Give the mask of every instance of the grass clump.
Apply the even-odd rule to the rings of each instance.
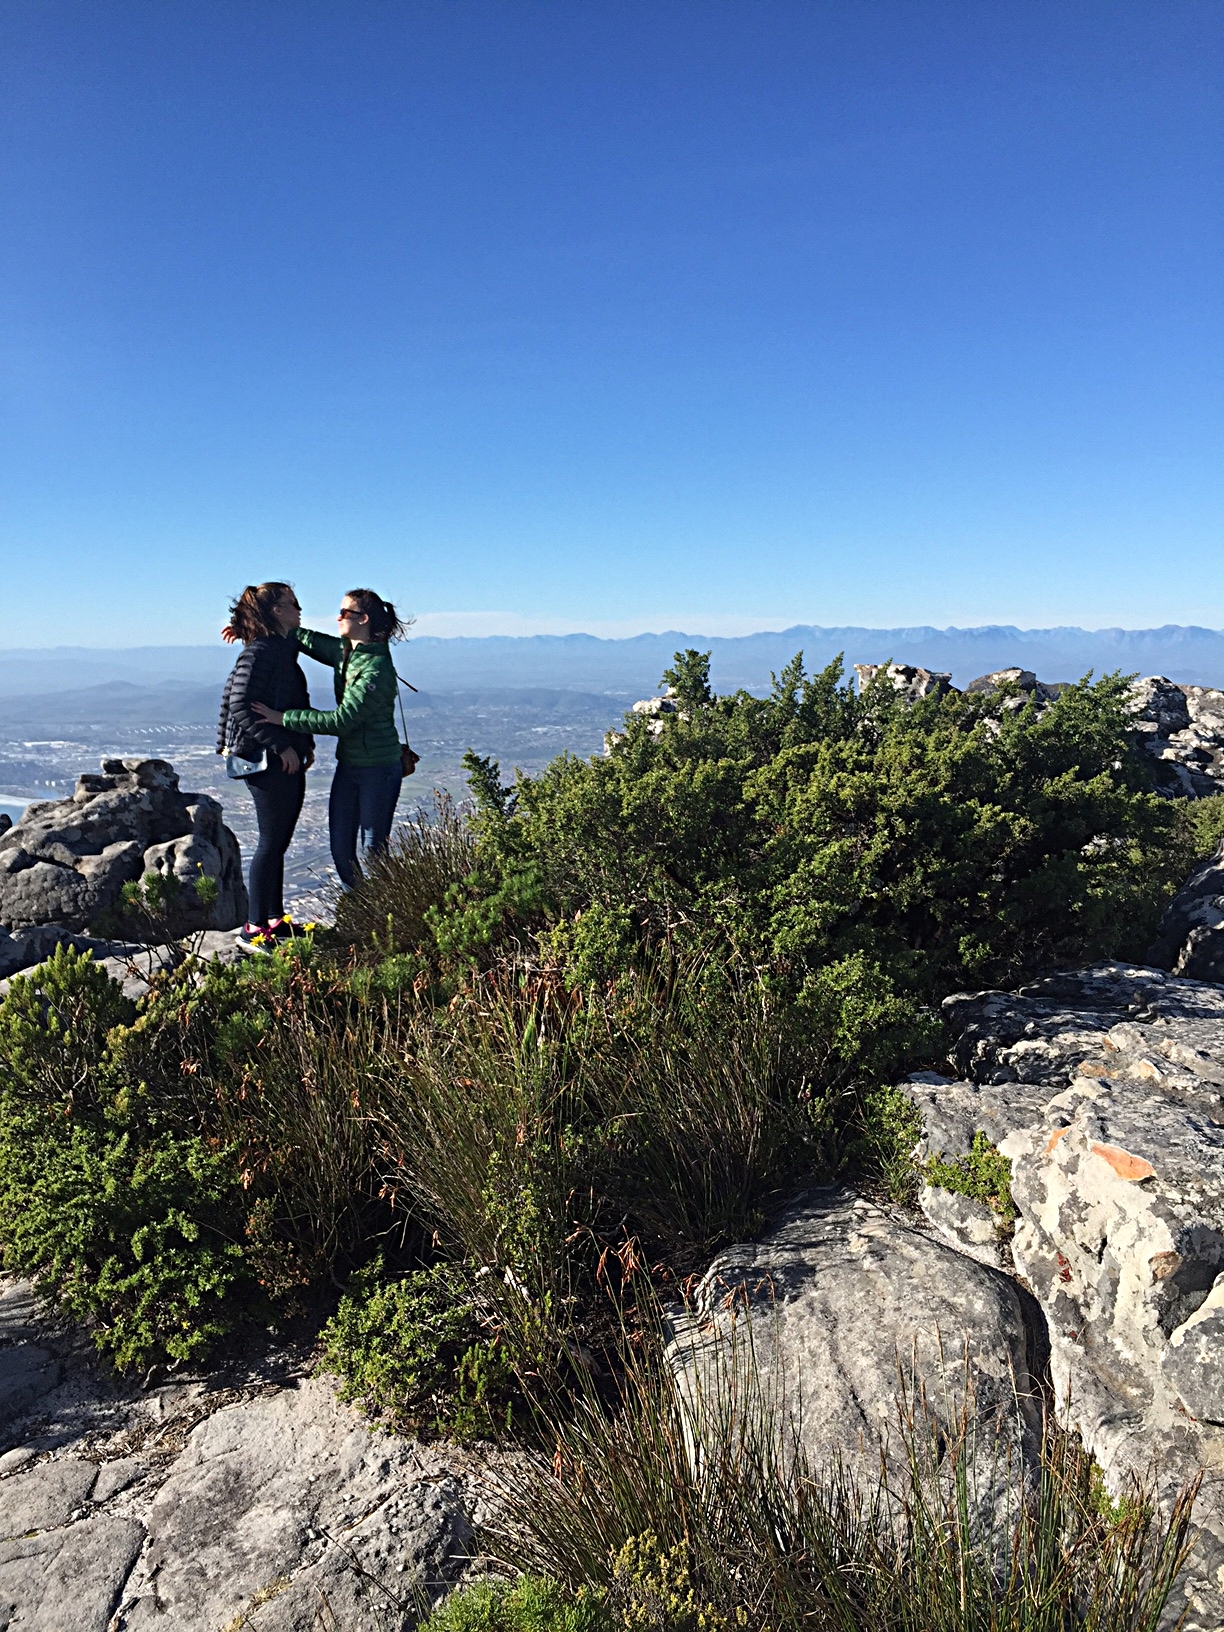
[[[969,1197],[988,1206],[1003,1226],[1010,1226],[1015,1220],[1016,1210],[1011,1191],[1011,1162],[991,1142],[983,1130],[976,1130],[969,1153],[948,1159],[941,1154],[932,1155],[922,1166],[922,1176],[927,1184]]]
[[[873,1632],[1156,1632],[1190,1547],[1194,1486],[1182,1492],[1165,1516],[1143,1490],[1107,1510],[1101,1505],[1093,1464],[1073,1440],[1049,1426],[1031,1477],[1001,1477],[996,1452],[978,1437],[968,1396],[956,1421],[939,1424],[914,1401],[898,1411],[896,1454],[874,1477],[837,1463],[813,1466],[792,1421],[776,1411],[747,1351],[740,1348],[702,1392],[676,1388],[672,1368],[681,1359],[639,1340],[624,1364],[616,1398],[597,1388],[583,1389],[577,1407],[550,1417],[552,1457],[509,1474],[501,1518],[484,1540],[498,1556],[555,1581],[572,1594],[589,1593],[605,1599],[620,1627],[834,1629]]]

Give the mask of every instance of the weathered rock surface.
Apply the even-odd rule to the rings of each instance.
[[[180,1632],[211,1632],[265,1602],[261,1627],[310,1628],[322,1603],[339,1593],[349,1604],[346,1618],[330,1603],[341,1624],[352,1624],[364,1598],[385,1615],[394,1608],[402,1623],[411,1616],[413,1586],[434,1598],[463,1570],[470,1533],[456,1487],[423,1483],[421,1466],[411,1443],[369,1431],[321,1380],[307,1380],[294,1389],[217,1411],[195,1430],[151,1507],[147,1550],[126,1594],[122,1625],[130,1632],[171,1624]]]
[[[1049,1330],[1053,1379],[1060,1407],[1101,1464],[1112,1488],[1120,1492],[1129,1476],[1152,1477],[1168,1493],[1201,1468],[1207,1470],[1197,1518],[1204,1529],[1192,1573],[1188,1627],[1217,1629],[1224,1624],[1224,1094],[1224,990],[1144,966],[1103,965],[1035,982],[1016,993],[962,994],[944,1005],[958,1038],[952,1057],[962,1081],[926,1076],[907,1085],[925,1123],[920,1153],[965,1154],[979,1129],[1010,1159],[1017,1219],[1010,1247],[1014,1265],[1041,1304]],[[928,1188],[923,1201],[944,1237],[958,1240],[957,1220]],[[968,1253],[978,1244],[970,1235],[959,1242]]]
[[[898,1414],[898,1391],[921,1389],[940,1427],[952,1434],[969,1386],[978,1438],[998,1460],[995,1484],[982,1498],[996,1504],[1016,1489],[1039,1443],[1041,1395],[1046,1358],[1040,1319],[1027,1293],[1006,1275],[985,1267],[847,1191],[818,1192],[764,1239],[722,1252],[697,1288],[692,1313],[678,1320],[672,1354],[683,1380],[699,1381],[707,1396],[716,1386],[737,1326],[748,1316],[757,1371],[769,1393],[769,1404],[789,1412],[816,1470],[838,1462],[874,1481],[883,1451],[894,1471],[905,1466],[905,1441]]]
[[[1197,867],[1171,901],[1162,918],[1156,941],[1147,954],[1150,962],[1177,974],[1204,981],[1224,982],[1224,850],[1223,846],[1215,855]]]
[[[865,689],[881,674],[886,675],[895,690],[911,702],[930,695],[939,695],[952,689],[950,673],[934,671],[921,667],[891,662],[887,665],[875,664],[854,664],[860,688]]]
[[[486,1505],[490,1489],[479,1456],[447,1446],[426,1447],[374,1429],[355,1409],[339,1403],[329,1382],[305,1375],[310,1355],[292,1350],[215,1375],[148,1388],[116,1383],[97,1369],[78,1333],[41,1324],[27,1285],[0,1281],[0,1358],[36,1349],[48,1360],[49,1386],[0,1416],[0,1628],[61,1632],[131,1632],[149,1626],[181,1632],[216,1632],[242,1626],[257,1632],[314,1632],[334,1626],[348,1632],[398,1632],[416,1625],[421,1605],[440,1595],[466,1566],[472,1532],[469,1514]]]
[[[122,1587],[143,1542],[143,1527],[133,1519],[96,1515],[78,1523],[0,1544],[0,1628],[23,1632],[110,1632]]]
[[[57,924],[67,933],[83,931],[118,900],[123,885],[151,872],[174,879],[179,887],[177,904],[169,918],[170,933],[180,934],[203,928],[233,928],[244,920],[247,907],[238,842],[222,820],[221,806],[208,795],[180,793],[176,772],[166,761],[131,759],[102,761],[102,775],[82,775],[70,799],[32,804],[19,821],[0,836],[0,923],[12,931]],[[216,882],[218,894],[212,909],[200,902],[193,887],[201,872]]]
[[[1167,792],[1194,797],[1210,796],[1224,791],[1224,692],[1211,688],[1179,684],[1161,676],[1149,676],[1136,682],[1133,689],[1135,726],[1147,751],[1155,758]]]

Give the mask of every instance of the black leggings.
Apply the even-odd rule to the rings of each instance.
[[[258,829],[258,843],[250,863],[248,923],[267,924],[282,916],[284,911],[283,893],[284,859],[302,808],[306,781],[305,772],[288,775],[274,758],[272,768],[246,779],[255,804]]]

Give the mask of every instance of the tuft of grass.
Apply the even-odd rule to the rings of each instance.
[[[367,860],[365,875],[355,888],[339,897],[336,908],[337,936],[364,951],[382,958],[415,952],[434,944],[428,915],[443,905],[448,891],[469,876],[475,867],[475,838],[462,810],[443,792],[435,792],[430,806],[421,806],[397,829],[386,852]]]
[[[747,1346],[733,1346],[722,1372],[700,1391],[680,1389],[659,1341],[639,1337],[625,1347],[616,1397],[589,1379],[568,1408],[548,1415],[552,1455],[505,1473],[502,1512],[482,1544],[509,1566],[548,1576],[570,1592],[603,1595],[614,1608],[625,1603],[625,1571],[656,1579],[652,1602],[675,1610],[619,1625],[734,1627],[792,1632],[1156,1632],[1190,1548],[1194,1486],[1182,1491],[1163,1515],[1148,1491],[1105,1511],[1093,1478],[1093,1463],[1076,1442],[1049,1425],[1032,1476],[1015,1469],[1001,1484],[1002,1499],[983,1499],[999,1472],[992,1448],[977,1440],[970,1399],[951,1433],[922,1412],[920,1401],[899,1407],[898,1425],[909,1453],[873,1486],[856,1481],[843,1466],[811,1466],[790,1418],[773,1406]]]

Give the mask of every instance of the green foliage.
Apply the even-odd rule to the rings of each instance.
[[[1118,675],[1070,687],[1040,714],[1034,704],[1001,710],[998,699],[957,694],[908,704],[883,683],[857,694],[841,684],[840,664],[809,678],[797,658],[777,679],[770,697],[712,697],[696,654],[680,654],[669,676],[686,691],[684,711],[656,736],[643,717],[630,716],[612,753],[586,762],[564,756],[508,794],[485,761],[469,765],[478,805],[476,867],[438,915],[438,947],[453,953],[546,934],[550,946],[573,957],[577,979],[631,964],[649,946],[723,944],[796,994],[831,967],[856,959],[879,970],[896,998],[926,1004],[966,984],[1003,984],[1066,960],[1141,953],[1186,859],[1176,810],[1150,791],[1150,774],[1131,744],[1126,682]],[[598,908],[590,933],[580,926]]]
[[[0,1101],[27,1100],[61,1104],[69,1113],[73,1106],[95,1100],[96,1075],[106,1050],[109,1031],[134,1019],[135,1006],[90,954],[61,946],[34,974],[14,976],[0,1007]]]
[[[1224,794],[1203,799],[1179,801],[1178,809],[1192,855],[1196,859],[1205,859],[1215,854],[1224,838]]]
[[[463,1439],[484,1435],[510,1427],[514,1378],[496,1332],[490,1330],[463,1276],[452,1265],[438,1264],[391,1281],[380,1281],[381,1263],[361,1274],[321,1333],[324,1364],[343,1379],[341,1395],[404,1425],[427,1426]]]
[[[662,681],[669,689],[671,694],[678,702],[688,705],[703,705],[714,701],[709,681],[710,655],[691,648],[681,653],[676,653],[671,667],[663,671]]]
[[[34,975],[14,979],[0,1007],[0,1236],[7,1268],[34,1278],[41,1292],[92,1327],[95,1342],[120,1368],[144,1366],[154,1358],[186,1359],[198,1353],[231,1323],[221,1308],[242,1278],[242,1195],[231,1153],[161,1115],[131,1066],[142,1058],[134,1006],[89,956],[61,949]]]
[[[543,1575],[525,1574],[512,1581],[480,1581],[452,1592],[423,1624],[421,1632],[610,1632],[610,1619],[602,1595],[585,1592],[570,1595],[553,1580]]]
[[[918,1174],[914,1151],[922,1132],[922,1120],[917,1108],[907,1094],[899,1087],[888,1085],[868,1092],[863,1098],[856,1131],[862,1144],[867,1169],[877,1175],[889,1199],[899,1203],[915,1200]]]
[[[198,1138],[142,1133],[122,1121],[81,1122],[53,1112],[29,1110],[0,1118],[0,1230],[6,1268],[34,1278],[39,1289],[72,1317],[90,1324],[96,1346],[120,1368],[143,1368],[153,1359],[189,1360],[232,1325],[232,1312],[222,1307],[243,1275],[242,1252],[234,1237],[242,1227],[241,1193],[226,1153],[212,1151]]]
[[[1011,1192],[1011,1163],[990,1141],[985,1133],[978,1129],[974,1135],[970,1152],[948,1160],[941,1154],[932,1155],[923,1165],[922,1174],[927,1184],[967,1196],[990,1207],[1004,1225],[1015,1220],[1016,1211]]]

